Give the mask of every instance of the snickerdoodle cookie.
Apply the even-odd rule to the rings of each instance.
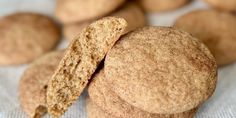
[[[197,39],[187,33],[173,28],[163,27],[145,27],[127,34],[120,39],[108,53],[105,60],[105,75],[108,81],[111,85],[111,90],[115,92],[119,96],[130,104],[145,111],[152,113],[167,114],[172,114],[187,111],[196,107],[201,104],[211,96],[215,89],[217,77],[217,66],[214,58],[206,46]]]
[[[21,106],[28,116],[34,118],[38,118],[42,116],[47,111],[46,104],[46,95],[47,83],[51,78],[59,63],[63,56],[63,51],[56,51],[58,52],[53,52],[49,53],[42,57],[38,59],[31,64],[29,66],[24,73],[20,81],[19,90],[19,97],[21,104]]]
[[[198,38],[205,43],[206,47],[207,45],[208,47],[215,57],[218,65],[221,66],[232,63],[232,62],[236,61],[236,53],[235,55],[236,49],[236,17],[229,13],[221,12],[210,10],[197,10],[184,15],[177,20],[175,24],[176,27],[186,31],[190,33],[194,36]]]
[[[106,82],[108,78],[106,80],[103,69],[100,72],[96,74],[89,86],[88,89],[89,95],[93,102],[95,104],[106,113],[116,117],[119,118],[193,118],[197,110],[197,108],[196,108],[192,110],[181,113],[165,115],[155,114],[149,113],[141,110],[129,104],[125,101],[123,100],[116,94],[112,91],[110,90],[110,86],[112,86],[113,85],[108,85]],[[87,111],[89,112],[89,108]]]
[[[127,26],[127,22],[124,19],[120,18],[111,17],[107,17],[97,21],[91,24],[81,31],[81,32],[70,44],[64,56],[52,78],[49,82],[48,86],[47,95],[47,101],[49,113],[57,117],[62,115],[68,108],[80,95],[86,86],[89,80],[99,64],[103,59],[108,51],[120,37],[124,33]]]
[[[223,10],[226,11],[231,11],[236,12],[236,0],[205,0],[208,4],[216,8],[217,9]]]
[[[126,32],[128,32],[135,29],[139,27],[145,26],[147,23],[145,15],[141,9],[136,4],[132,3],[127,3],[127,4],[117,11],[111,14],[111,16],[115,16],[123,18],[128,22],[128,26],[126,30]],[[63,29],[64,37],[65,35],[66,39],[71,40],[77,35],[80,33],[83,28],[89,25],[92,21],[85,21],[87,22],[82,22],[69,24],[65,24],[64,28]]]
[[[188,3],[191,0],[138,0],[140,5],[141,5],[146,12],[160,12],[172,10],[180,7]]]
[[[59,40],[60,36],[60,33],[58,28],[54,22],[49,18],[46,16],[34,13],[16,13],[1,18],[0,21],[0,48],[1,46],[0,53],[0,65],[11,65],[27,63],[32,61],[36,58],[37,58],[46,52],[51,50],[56,45]]]
[[[112,12],[115,10],[125,2],[125,0],[98,0],[100,1],[94,0],[57,0],[56,9],[56,13],[55,13],[57,17],[61,22],[66,23],[79,22],[91,19],[94,19],[99,18]]]
[[[119,118],[114,116],[113,116],[107,113],[100,108],[89,98],[87,98],[86,101],[86,107],[87,117],[90,118]]]

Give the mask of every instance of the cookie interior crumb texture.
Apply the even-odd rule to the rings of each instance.
[[[54,74],[51,81],[49,83],[47,94],[47,101],[49,113],[54,116],[57,117],[61,116],[68,108],[80,95],[87,84],[92,75],[95,71],[98,65],[103,59],[108,51],[114,44],[124,32],[127,26],[127,22],[124,19],[120,18],[111,17],[107,17],[97,21],[93,23],[84,29],[82,31],[78,37],[73,40],[68,48],[64,57],[60,63],[58,68]]]
[[[146,25],[147,24],[147,20],[144,13],[138,5],[134,3],[129,3],[128,1],[123,7],[111,14],[109,15],[112,16],[124,18],[127,22],[128,24],[128,26],[125,33],[135,29]],[[80,33],[83,28],[89,25],[92,21],[86,21],[82,22],[78,22],[76,23],[66,24],[64,25],[63,30],[64,35],[67,39],[71,41],[74,37]]]
[[[104,74],[104,70],[100,70],[100,72],[96,74],[95,75],[93,79],[88,88],[88,90],[89,96],[93,103],[94,104],[104,112],[118,118],[193,118],[195,115],[197,111],[197,108],[192,109],[188,111],[182,112],[184,113],[168,114],[159,114],[149,113],[145,111],[143,111],[129,104],[125,101],[123,100],[116,94],[112,91],[110,90],[110,86],[113,86],[108,84],[106,79]],[[89,114],[91,113],[90,109],[86,109]]]
[[[152,113],[167,114],[171,114],[183,112],[194,108],[201,104],[211,96],[215,89],[217,77],[217,66],[214,58],[206,46],[197,39],[187,33],[173,28],[163,27],[145,27],[134,31],[122,37],[108,53],[105,60],[105,75],[108,81],[111,85],[111,90],[120,96],[124,100],[130,104],[145,111]]]
[[[219,66],[223,66],[231,63],[235,61],[236,61],[236,53],[235,55],[236,49],[236,16],[233,15],[229,13],[212,10],[198,10],[191,12],[184,15],[178,19],[175,23],[175,27],[180,28],[178,29],[184,30],[190,33],[195,37],[196,37],[202,41],[210,50],[216,59],[216,61]]]
[[[16,13],[1,18],[0,21],[0,48],[1,46],[0,53],[0,65],[11,65],[22,64],[30,62],[37,58],[46,52],[50,51],[51,49],[55,47],[60,38],[60,33],[59,29],[52,19],[46,16],[34,13]]]
[[[29,66],[24,73],[21,78],[19,86],[19,97],[22,109],[30,117],[35,118],[39,118],[47,112],[46,103],[46,94],[47,84],[49,80],[50,79],[63,56],[63,51],[56,51],[58,52],[53,52],[49,53],[42,57],[38,59],[31,64]]]

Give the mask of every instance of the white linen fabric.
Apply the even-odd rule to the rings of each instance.
[[[219,69],[219,78],[218,83],[215,94],[213,96],[208,102],[201,106],[197,113],[196,118],[236,118],[236,85],[235,87],[236,81],[236,63]],[[8,66],[0,67],[0,118],[27,118],[26,114],[22,110],[19,103],[18,98],[18,83],[20,78],[27,66],[28,65],[21,65],[19,66]],[[16,12],[36,12],[48,15],[52,17],[54,12],[55,4],[56,0],[0,0],[0,16],[2,16]],[[155,26],[171,26],[178,17],[186,13],[196,9],[207,9],[209,8],[203,1],[199,0],[194,0],[193,2],[177,10],[163,13],[159,13],[153,14],[148,15],[148,18],[151,24]],[[69,109],[63,117],[64,118],[86,118],[85,103],[86,91],[73,106],[69,108]],[[66,48],[67,43],[64,39],[58,47],[59,48]],[[46,118],[50,117],[47,114],[45,117]]]

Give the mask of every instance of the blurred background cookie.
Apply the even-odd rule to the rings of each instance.
[[[53,74],[60,61],[61,60],[63,55],[63,51],[58,51],[56,52],[52,52],[47,54],[31,63],[29,66],[25,71],[21,78],[19,86],[19,97],[22,109],[29,117],[34,118],[39,118],[44,114],[47,112],[46,103],[46,95],[47,83]]]
[[[104,71],[105,70],[100,70],[100,72],[96,74],[95,75],[93,79],[88,88],[88,91],[90,99],[92,100],[94,104],[106,113],[116,117],[119,118],[193,118],[196,113],[197,109],[197,108],[191,109],[193,110],[182,112],[184,113],[170,114],[167,115],[163,114],[154,114],[144,111],[141,110],[129,104],[118,96],[116,93],[111,90],[110,91],[110,86],[113,86],[107,83],[107,78],[105,78]],[[87,109],[88,112],[91,109]]]
[[[145,26],[147,23],[146,17],[142,10],[141,9],[137,4],[133,3],[126,3],[123,7],[111,14],[110,15],[110,16],[114,16],[123,18],[128,22],[128,26],[126,30],[126,32],[128,32],[135,29],[139,27]],[[89,25],[92,21],[86,21],[84,22],[80,22],[68,24],[65,24],[63,28],[63,33],[66,38],[66,39],[71,40],[85,27]]]
[[[236,12],[236,0],[205,0],[208,4],[215,8],[220,10],[229,11]]]
[[[173,28],[163,27],[145,27],[127,34],[120,39],[108,53],[105,59],[105,75],[108,81],[111,85],[111,90],[113,91],[130,104],[145,111],[152,113],[165,114],[169,114],[180,113],[194,108],[206,101],[213,93],[215,89],[217,77],[217,68],[215,60],[213,56],[205,45],[204,45],[198,40],[187,33]]]
[[[64,23],[80,22],[83,21],[87,20],[96,19],[106,15],[114,11],[115,10],[125,2],[125,0],[85,0],[57,0],[56,9],[55,14],[60,21]]]
[[[206,46],[208,47],[215,57],[218,65],[221,66],[232,63],[232,62],[236,61],[236,53],[235,55],[236,49],[236,16],[233,15],[229,13],[222,12],[211,10],[198,10],[189,13],[181,17],[176,21],[175,26],[190,33],[194,36],[198,38],[205,43]]]
[[[157,12],[161,12],[173,10],[178,8],[181,7],[191,1],[189,0],[138,0],[139,3],[146,12],[150,13]]]
[[[22,64],[30,62],[37,58],[43,54],[49,51],[56,46],[56,45],[60,38],[60,32],[57,26],[49,17],[38,14],[32,13],[17,13],[7,16],[6,16],[0,19],[0,48],[1,46],[0,53],[0,65],[5,65]]]

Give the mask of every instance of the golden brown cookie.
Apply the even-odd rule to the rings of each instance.
[[[191,1],[189,0],[138,0],[140,5],[141,5],[146,12],[160,12],[167,11],[179,8],[180,7],[181,7]]]
[[[182,113],[167,115],[154,114],[143,111],[129,104],[123,100],[116,94],[112,91],[110,90],[110,86],[113,86],[111,85],[109,86],[106,81],[107,81],[105,77],[104,72],[102,69],[98,74],[96,74],[89,86],[88,89],[89,95],[95,105],[96,104],[101,109],[108,114],[110,114],[118,118],[193,118],[196,113],[197,109],[196,107],[195,109]]]
[[[29,66],[24,73],[20,81],[19,88],[19,97],[21,104],[21,106],[28,116],[32,118],[40,118],[43,114],[47,112],[46,103],[46,95],[47,83],[53,74],[60,61],[60,60],[63,56],[63,51],[56,51],[58,52],[53,52],[49,53],[38,59],[29,65]]]
[[[147,23],[145,15],[142,11],[136,4],[132,3],[127,3],[127,4],[117,11],[110,15],[113,16],[120,17],[125,19],[128,23],[128,28],[127,26],[126,32],[128,32],[135,29],[139,27],[145,26]],[[86,22],[74,23],[70,24],[66,24],[63,29],[64,35],[67,38],[65,39],[71,40],[85,27],[89,25],[92,21],[84,21]]]
[[[99,18],[108,14],[112,12],[120,6],[126,1],[124,0],[98,0],[100,1],[94,0],[57,0],[56,9],[56,13],[55,13],[57,17],[61,22],[66,23],[79,22],[88,20],[93,19]]]
[[[127,26],[127,22],[124,19],[120,18],[111,17],[107,17],[97,21],[93,23],[81,31],[77,38],[73,40],[67,50],[65,55],[60,63],[60,64],[49,83],[47,94],[47,101],[49,113],[57,117],[63,114],[68,108],[80,95],[86,86],[93,73],[94,73],[98,65],[103,59],[108,51],[114,44],[124,32]]]
[[[208,4],[216,8],[217,9],[224,10],[225,11],[229,11],[236,12],[236,0],[205,0]]]
[[[49,18],[46,16],[34,13],[14,13],[16,14],[9,15],[4,17],[0,19],[0,48],[1,46],[0,53],[0,65],[10,65],[27,63],[32,61],[40,56],[46,52],[50,51],[56,45],[59,40],[60,36],[60,33],[58,28],[54,22]]]
[[[175,26],[190,33],[194,36],[198,38],[205,43],[205,44],[210,50],[215,57],[218,65],[221,66],[232,63],[232,62],[236,61],[236,53],[235,55],[236,49],[236,17],[228,13],[215,11],[211,10],[198,10],[189,13],[181,17],[176,21]]]
[[[107,113],[97,106],[94,102],[89,99],[91,98],[87,98],[86,101],[86,105],[87,117],[90,118],[117,118],[119,117],[115,117]]]
[[[194,108],[201,104],[211,96],[215,89],[217,77],[217,66],[214,58],[205,45],[204,45],[198,40],[187,33],[173,28],[165,27],[145,27],[132,32],[122,37],[108,53],[105,60],[105,75],[108,81],[111,85],[111,90],[113,91],[130,104],[145,111],[152,113],[167,114],[171,114],[183,112]]]

